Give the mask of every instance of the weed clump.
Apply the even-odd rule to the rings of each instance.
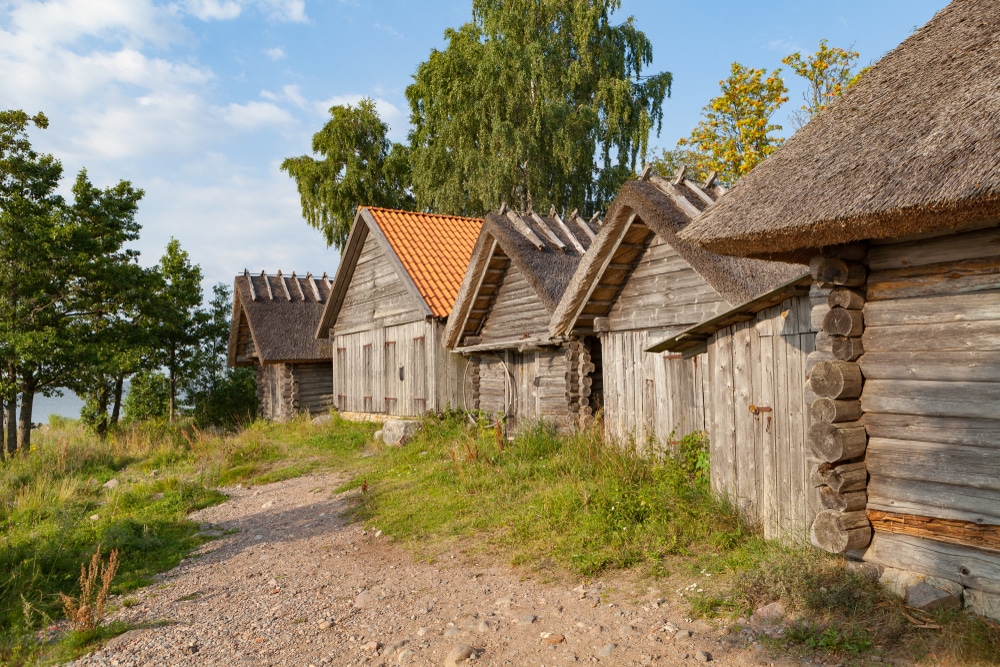
[[[99,544],[88,566],[86,562],[81,564],[81,571],[79,579],[80,593],[78,597],[73,597],[60,592],[59,595],[63,605],[66,617],[77,631],[84,632],[90,631],[100,625],[104,618],[106,601],[119,566],[117,548],[111,551],[107,563],[101,560],[101,548]]]

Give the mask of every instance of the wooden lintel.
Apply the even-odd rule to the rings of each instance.
[[[870,509],[866,511],[875,531],[908,535],[981,549],[1000,553],[1000,525],[986,525],[963,521],[895,513]]]

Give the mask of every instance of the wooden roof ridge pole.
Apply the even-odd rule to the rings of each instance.
[[[252,281],[252,276],[250,276],[249,272],[246,268],[244,271],[244,277],[246,277],[248,283],[252,301],[257,301],[257,296],[256,291]]]
[[[675,173],[674,178],[672,182],[674,185],[678,185],[682,183],[685,177],[687,169],[687,166],[682,164],[679,169]]]
[[[318,303],[322,303],[322,299],[318,288],[315,279],[311,273],[307,273],[306,279],[317,302]]]
[[[582,255],[585,253],[585,249],[558,214],[553,206],[550,212],[550,217],[568,238],[576,250]]]
[[[564,252],[567,250],[567,246],[548,226],[542,217],[533,211],[529,211],[529,215],[536,223],[552,243],[554,245],[560,250]]]
[[[712,170],[708,175],[704,183],[701,187],[705,190],[707,190],[713,186],[717,180],[718,174],[716,170]]]
[[[590,220],[590,224],[592,225],[596,223],[599,227],[603,227],[604,221],[600,216],[600,212],[595,212],[593,216],[592,216]]]
[[[505,214],[508,219],[514,226],[536,249],[541,250],[545,248],[545,244],[541,240],[524,222],[520,217],[512,211],[508,209]]]
[[[301,279],[297,278],[294,270],[291,275],[292,280],[294,285],[298,288],[300,297],[304,303],[306,299],[303,287],[302,286]]]
[[[653,167],[652,164],[647,163],[644,166],[639,176],[639,180],[643,181],[647,181],[652,172]]]
[[[583,231],[591,242],[595,239],[596,235],[583,218],[579,216],[577,208],[575,209],[569,214],[569,219],[572,219],[579,228]]]
[[[286,278],[282,274],[280,268],[277,273],[277,278],[288,301],[291,303],[292,299],[287,283]]]
[[[692,219],[700,214],[700,211],[682,195],[674,184],[657,176],[650,176],[650,182],[652,183],[666,195],[670,198],[674,205],[690,219]]]
[[[262,270],[261,275],[264,281],[265,285],[267,289],[269,300],[273,301],[274,297],[272,289],[266,271]]]
[[[713,204],[716,201],[708,194],[696,183],[688,179],[684,179],[683,184],[692,192],[698,196],[700,200],[709,205]]]

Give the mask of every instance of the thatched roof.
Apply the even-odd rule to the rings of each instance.
[[[414,298],[414,303],[427,317],[444,318],[449,316],[482,224],[480,219],[360,206],[345,246],[334,282],[332,296],[315,333],[317,338],[326,338],[335,323],[365,242],[370,234],[377,240],[402,281]]]
[[[733,187],[731,193],[685,229],[682,237],[712,251],[733,255],[806,261],[815,248],[864,239],[888,238],[953,228],[1000,217],[1000,2],[995,0],[956,0],[879,62],[851,89],[812,119],[786,143]]]
[[[280,270],[276,275],[251,275],[247,272],[235,278],[233,298],[233,316],[228,351],[228,362],[230,366],[319,361],[330,359],[332,354],[329,345],[315,339],[314,332],[331,293],[331,283],[324,272],[321,278],[311,276],[283,275]]]
[[[454,313],[445,330],[445,345],[451,349],[457,346],[473,305],[479,296],[484,283],[483,277],[495,252],[502,252],[524,277],[545,309],[550,313],[554,311],[576,269],[600,228],[600,220],[595,216],[589,220],[573,213],[564,220],[553,209],[547,217],[534,213],[518,214],[502,206],[500,212],[487,214],[455,304]]]
[[[625,183],[609,209],[607,220],[575,274],[552,318],[550,329],[551,335],[566,335],[575,328],[596,283],[601,280],[606,266],[616,256],[630,226],[637,222],[643,224],[670,246],[724,299],[732,305],[745,302],[803,273],[803,267],[750,259],[732,258],[709,253],[682,239],[679,234],[694,218],[725,193],[725,189],[709,184],[698,184],[686,179],[682,171],[669,181],[654,175]],[[610,311],[612,305],[607,303],[605,310]]]

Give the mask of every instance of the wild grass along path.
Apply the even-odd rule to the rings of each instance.
[[[114,617],[140,627],[113,640],[101,650],[69,664],[126,667],[170,665],[336,665],[449,665],[464,645],[476,656],[467,664],[524,666],[593,663],[605,665],[693,665],[706,658],[718,665],[793,664],[768,657],[749,629],[734,635],[683,618],[688,604],[678,598],[674,604],[624,575],[598,582],[541,583],[536,575],[526,579],[523,571],[501,566],[479,566],[451,553],[425,563],[378,533],[343,518],[359,492],[334,493],[345,478],[334,474],[315,474],[257,487],[224,489],[231,500],[192,514],[192,519],[226,532],[152,585],[124,596]]]

